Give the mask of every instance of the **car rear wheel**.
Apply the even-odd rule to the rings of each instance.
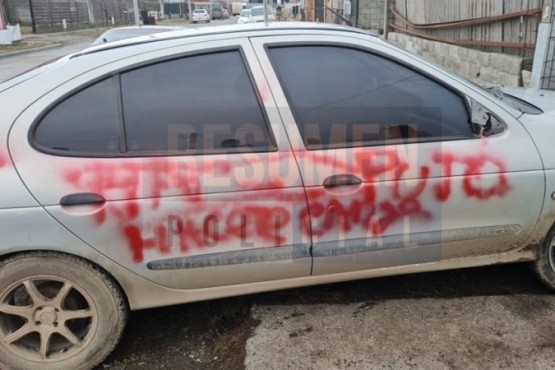
[[[128,309],[119,287],[102,272],[91,264],[75,257],[46,252],[17,255],[0,263],[0,364],[10,369],[90,369],[103,361],[118,343],[127,321]]]
[[[538,257],[534,265],[534,269],[537,274],[542,282],[551,289],[555,291],[555,228],[553,228],[548,234],[542,246],[539,251]]]

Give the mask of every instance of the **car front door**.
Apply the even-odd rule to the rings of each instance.
[[[301,233],[301,225],[296,221],[306,205],[304,190],[284,129],[249,42],[239,39],[207,42],[201,46],[178,46],[123,59],[93,70],[57,87],[27,109],[16,122],[9,139],[17,171],[33,195],[53,217],[81,239],[113,260],[148,279],[166,286],[183,289],[205,288],[310,275],[311,266],[310,237]]]
[[[298,162],[308,197],[311,229],[306,231],[313,236],[314,275],[442,261],[447,259],[495,254],[523,246],[536,223],[541,209],[544,190],[544,178],[539,155],[532,141],[515,117],[489,100],[486,96],[435,68],[378,40],[372,43],[366,36],[306,36],[304,42],[297,37],[257,38],[252,41],[261,62],[284,121]],[[475,125],[479,111],[490,121]]]

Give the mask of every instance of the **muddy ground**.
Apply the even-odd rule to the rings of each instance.
[[[246,342],[255,332],[263,341],[250,347],[265,345],[264,328],[283,321],[284,306],[292,306],[285,319],[294,319],[298,327],[310,329],[283,334],[291,340],[292,347],[301,335],[305,342],[310,340],[314,317],[306,314],[315,308],[326,311],[324,327],[333,324],[336,331],[350,330],[353,318],[360,320],[360,315],[346,315],[326,309],[326,305],[353,305],[363,311],[382,303],[395,302],[405,314],[404,320],[418,324],[422,319],[418,308],[426,298],[426,314],[430,317],[453,315],[458,317],[454,330],[469,330],[479,315],[487,327],[488,315],[484,313],[485,304],[476,304],[476,297],[501,297],[504,303],[512,312],[524,317],[519,328],[535,336],[537,331],[554,327],[553,304],[555,299],[551,292],[542,286],[526,264],[509,265],[429,273],[374,279],[312,287],[133,312],[123,339],[112,355],[97,369],[227,369],[245,369]],[[473,358],[510,359],[516,355],[510,346],[504,346],[502,337],[497,343],[483,343],[468,351],[459,351],[455,348],[445,348],[449,357],[443,364],[445,368],[454,368],[472,363]],[[426,362],[418,362],[418,356],[396,348],[397,356],[393,363],[373,364],[375,368],[423,368]],[[555,366],[555,335],[545,340],[542,348],[531,348],[529,352],[546,360],[537,366]],[[511,333],[512,322],[491,322],[492,335],[501,330]],[[391,332],[391,322],[373,320],[373,331],[385,333]],[[432,325],[446,325],[441,320],[428,322],[426,329],[431,333],[442,331]],[[350,368],[338,354],[336,366],[332,360],[327,368]],[[345,333],[343,342],[336,347],[354,347],[353,337]],[[291,352],[282,357],[291,357],[295,368],[300,366],[293,357],[305,355],[297,347],[298,353]],[[269,357],[274,356],[277,344],[270,343],[264,349]],[[494,367],[511,368],[510,364],[519,362],[495,362]],[[512,321],[511,317],[500,316],[491,320]],[[268,322],[262,323],[253,317],[262,317]],[[399,336],[402,344],[403,333],[392,333]],[[326,356],[331,360],[334,355],[333,351]],[[545,333],[538,333],[543,339]],[[533,342],[524,345],[535,346]],[[477,356],[482,351],[485,356]],[[464,309],[464,316],[459,312]]]

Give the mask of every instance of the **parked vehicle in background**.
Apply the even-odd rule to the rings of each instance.
[[[228,11],[224,6],[223,11],[223,18],[225,19],[229,19],[229,13]]]
[[[210,16],[207,11],[206,9],[196,9],[193,11],[192,22],[195,23],[200,22],[204,22],[209,23],[210,21]]]
[[[114,28],[109,30],[105,32],[94,41],[91,45],[98,45],[103,43],[116,41],[134,37],[146,35],[156,33],[183,29],[183,27],[175,26],[150,26],[133,26]]]
[[[249,23],[250,10],[248,9],[244,9],[240,14],[238,17],[237,22],[238,23],[240,24]]]
[[[231,14],[235,16],[240,14],[243,10],[248,8],[248,4],[244,2],[232,2],[231,5]]]
[[[248,22],[250,23],[263,22],[265,21],[264,16],[264,6],[256,6],[250,8],[250,13]],[[275,21],[275,15],[272,8],[268,7],[267,10],[268,20],[271,21]]]
[[[542,282],[555,291],[555,92],[532,90],[488,91],[362,30],[326,24],[277,22],[270,25],[256,24],[198,28],[151,35],[149,42],[131,39],[83,50],[0,84],[0,234],[0,369],[90,369],[102,362],[118,343],[131,310],[355,279],[524,261],[531,261]]]
[[[224,19],[224,14],[222,6],[217,5],[213,5],[211,9],[211,19],[215,20],[220,19]]]

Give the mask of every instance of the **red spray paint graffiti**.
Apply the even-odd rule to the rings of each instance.
[[[122,164],[96,163],[65,173],[65,178],[74,188],[109,196],[110,201],[95,216],[95,222],[100,225],[108,221],[116,222],[132,254],[133,262],[143,262],[145,250],[153,250],[161,254],[171,254],[173,244],[179,245],[179,252],[186,253],[198,248],[208,248],[227,241],[245,241],[250,235],[275,246],[288,242],[286,237],[279,231],[292,223],[299,226],[304,235],[320,237],[338,228],[347,233],[356,226],[366,229],[374,235],[383,235],[391,226],[407,217],[428,221],[433,216],[421,203],[422,194],[429,188],[437,201],[445,202],[451,197],[454,168],[462,179],[462,191],[467,197],[482,200],[505,195],[510,189],[505,173],[505,166],[502,161],[483,154],[460,156],[445,152],[435,153],[427,165],[420,166],[414,179],[406,174],[411,170],[409,162],[399,156],[396,150],[356,151],[352,164],[313,154],[299,154],[300,159],[314,166],[331,166],[335,173],[353,173],[364,179],[361,188],[349,198],[343,198],[319,186],[306,188],[308,206],[295,215],[283,207],[264,204],[238,192],[233,199],[234,206],[225,206],[219,201],[209,203],[203,193],[202,176],[208,173],[215,178],[231,177],[237,162],[207,160],[183,163],[164,159]],[[141,214],[159,211],[161,198],[180,196],[182,204],[170,214],[163,212],[152,220],[146,232],[140,224]],[[277,190],[268,190],[271,202],[287,201],[302,204],[307,201],[301,188],[298,193],[286,194]],[[283,183],[273,177],[267,185],[251,181],[260,188],[275,189]],[[429,187],[432,168],[442,170],[442,177]],[[495,182],[482,183],[483,173],[495,174]],[[383,192],[378,201],[377,194],[379,189]],[[411,180],[411,186],[403,186]]]
[[[467,196],[486,200],[494,196],[504,196],[510,189],[506,175],[506,169],[504,163],[498,159],[480,155],[470,156],[458,156],[448,153],[436,153],[433,157],[433,161],[442,166],[444,173],[444,179],[433,189],[438,200],[443,201],[447,200],[451,192],[452,171],[453,165],[462,164],[464,167],[464,178],[463,182],[464,190]],[[497,183],[489,186],[482,187],[479,183],[482,176],[481,170],[487,166],[493,166],[497,175]]]

